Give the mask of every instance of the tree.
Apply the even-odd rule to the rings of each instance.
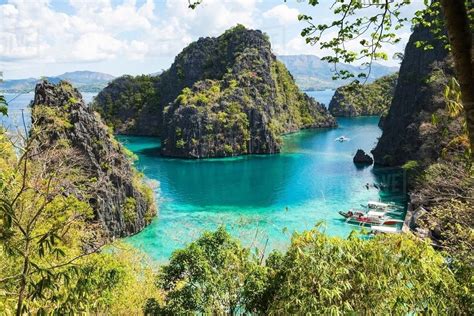
[[[183,249],[174,252],[168,265],[163,267],[157,283],[165,295],[164,304],[151,299],[146,303],[145,314],[152,315],[188,314],[196,313],[232,315],[250,313],[258,315],[319,314],[343,315],[348,314],[409,314],[426,313],[469,314],[472,309],[472,298],[466,292],[465,284],[469,284],[465,278],[461,284],[455,278],[442,254],[434,250],[429,243],[420,240],[412,235],[380,235],[368,240],[354,233],[347,239],[328,236],[317,227],[309,231],[294,234],[288,249],[284,254],[277,251],[272,252],[264,263],[254,257],[224,230],[221,226],[217,231],[204,233],[200,238]]]
[[[293,236],[290,247],[285,254],[272,253],[268,261],[270,274],[267,293],[259,296],[266,298],[266,307],[261,313],[274,315],[315,313],[335,315],[358,314],[413,314],[462,313],[466,307],[459,304],[459,286],[446,265],[444,258],[427,243],[421,241],[410,235],[378,236],[370,240],[365,240],[354,234],[347,239],[328,236],[316,228]]]
[[[91,247],[86,251],[81,251],[80,246],[88,237],[79,233],[84,229],[85,220],[93,215],[89,205],[68,193],[72,180],[81,176],[74,170],[75,152],[54,147],[40,151],[35,144],[37,131],[32,131],[30,139],[24,140],[25,146],[13,143],[2,130],[0,136],[2,175],[0,179],[0,241],[3,249],[2,253],[11,260],[10,271],[0,279],[1,285],[8,289],[7,300],[16,297],[16,314],[20,315],[33,309],[35,299],[50,297],[53,305],[56,298],[60,300],[56,291],[59,283],[66,282],[71,279],[74,272],[73,263],[84,256],[96,252],[99,248]],[[21,153],[17,159],[14,147]],[[52,161],[62,161],[62,163],[50,165]]]
[[[168,265],[163,266],[162,271],[157,283],[165,293],[165,304],[161,306],[150,300],[145,310],[145,314],[187,314],[191,313],[236,315],[246,306],[245,293],[250,292],[262,282],[257,282],[263,274],[263,267],[258,264],[257,260],[251,257],[248,249],[243,248],[238,241],[232,238],[221,226],[217,231],[204,233],[200,238],[190,244],[184,249],[175,251],[172,255]]]
[[[74,189],[78,183],[84,183],[88,180],[80,168],[82,162],[79,155],[65,142],[58,142],[53,146],[46,146],[40,141],[44,135],[44,130],[33,127],[27,139],[9,136],[0,127],[0,314],[28,314],[75,314],[79,313],[120,314],[135,314],[140,311],[148,296],[160,300],[159,291],[154,285],[156,271],[143,255],[122,245],[107,245],[109,251],[101,252],[105,240],[100,238],[101,227],[89,224],[93,214],[85,191],[78,192]]]

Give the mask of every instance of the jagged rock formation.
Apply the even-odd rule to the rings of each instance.
[[[280,135],[303,128],[335,126],[335,122],[321,105],[299,91],[289,73],[271,52],[269,40],[259,31],[246,30],[242,27],[237,27],[216,38],[203,39],[186,48],[177,58],[171,69],[183,69],[183,81],[186,87],[174,101],[164,111],[164,127],[162,135],[164,142],[163,152],[165,155],[196,158],[230,156],[253,153],[277,153],[281,146]],[[203,52],[207,54],[205,58],[195,56]]]
[[[217,38],[202,38],[186,47],[176,58],[171,67],[155,79],[156,102],[144,105],[140,112],[145,113],[146,118],[137,118],[131,126],[124,131],[128,133],[158,135],[162,138],[162,154],[169,156],[192,158],[221,157],[257,153],[275,153],[280,150],[282,134],[296,131],[302,128],[329,127],[336,127],[336,121],[321,104],[299,91],[292,77],[282,63],[278,62],[271,51],[270,42],[261,31],[249,30],[242,26],[238,26],[227,31]],[[98,95],[95,107],[103,107],[102,96]],[[150,122],[154,128],[148,128],[144,122]],[[116,116],[112,115],[107,121],[111,123]]]
[[[50,161],[54,169],[54,163],[71,163],[71,173],[76,172],[81,176],[77,183],[73,183],[73,192],[69,192],[89,202],[95,213],[95,219],[104,229],[107,237],[122,237],[136,233],[145,227],[156,213],[156,208],[151,189],[143,183],[141,177],[133,167],[131,160],[126,151],[115,139],[102,122],[99,116],[84,104],[81,94],[68,83],[63,81],[56,85],[44,81],[36,86],[34,100],[32,104],[32,133],[36,133],[37,140],[35,145],[39,155],[46,150],[53,148],[58,149],[62,158],[56,161]],[[73,156],[65,154],[71,151],[75,152]]]
[[[391,103],[396,85],[398,74],[388,75],[378,79],[372,83],[363,85],[354,83],[340,87],[336,90],[334,95],[329,105],[329,110],[331,114],[337,117],[349,117],[373,115],[383,115],[387,113]]]
[[[366,154],[364,150],[360,149],[358,149],[353,159],[353,161],[355,164],[359,164],[370,165],[373,163],[373,159],[367,154]]]
[[[440,155],[441,149],[450,139],[451,131],[460,129],[459,125],[446,119],[440,119],[446,117],[446,103],[443,96],[444,89],[449,79],[454,75],[452,64],[443,43],[433,37],[429,29],[419,26],[414,31],[406,47],[403,61],[400,69],[398,81],[388,115],[383,119],[383,133],[373,152],[375,163],[383,165],[401,165],[409,160],[426,161],[433,161]],[[424,50],[415,46],[418,41],[423,41],[432,46],[433,49]]]
[[[402,167],[406,173],[406,182],[410,199],[406,222],[407,226],[422,238],[430,238],[433,244],[439,245],[451,255],[467,257],[473,253],[471,232],[473,228],[473,217],[474,179],[468,151],[470,147],[462,111],[448,110],[447,100],[452,101],[458,97],[446,92],[446,85],[456,95],[452,79],[454,75],[452,58],[441,41],[435,38],[429,29],[418,25],[414,31],[406,47],[403,61],[400,69],[398,82],[393,100],[388,114],[383,123],[383,134],[372,153],[377,164]],[[434,48],[427,50],[415,47],[417,42],[424,42]]]

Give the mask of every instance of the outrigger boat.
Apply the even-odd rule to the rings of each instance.
[[[403,222],[403,220],[396,219],[386,216],[385,212],[370,211],[366,212],[360,211],[355,211],[349,210],[351,211],[345,212],[340,211],[339,214],[345,218],[346,218],[346,222],[359,224],[360,225],[395,225]]]
[[[383,212],[387,214],[400,215],[404,214],[403,213],[403,209],[402,207],[395,204],[390,203],[385,203],[373,201],[368,201],[367,205],[361,204],[361,206],[369,210],[374,210]]]

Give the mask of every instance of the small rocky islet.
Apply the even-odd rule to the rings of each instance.
[[[176,58],[170,68],[158,76],[121,77],[115,80],[96,97],[93,106],[116,132],[121,134],[159,136],[162,143],[162,154],[166,156],[189,158],[227,157],[249,154],[270,154],[279,152],[282,144],[281,135],[307,128],[328,128],[337,126],[336,120],[323,105],[300,91],[291,75],[283,64],[277,60],[271,49],[268,37],[260,31],[247,29],[239,24],[218,37],[202,38],[186,47]]]

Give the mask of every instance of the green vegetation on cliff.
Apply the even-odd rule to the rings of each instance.
[[[51,166],[68,162],[71,170],[87,178],[87,181],[71,181],[70,193],[80,196],[83,200],[88,202],[93,209],[96,222],[100,224],[109,237],[125,236],[138,232],[148,224],[156,211],[152,190],[144,183],[140,175],[133,167],[130,155],[115,139],[97,115],[86,107],[79,92],[67,82],[60,82],[57,86],[43,81],[35,88],[35,96],[32,106],[32,125],[30,138],[34,147],[38,152],[37,157],[41,157],[41,152],[56,148],[63,157],[50,158]]]
[[[410,199],[410,211],[407,216],[409,226],[417,236],[430,241],[448,257],[450,268],[462,289],[460,294],[461,304],[466,307],[466,314],[472,314],[474,303],[474,292],[472,280],[474,273],[474,220],[473,208],[474,194],[474,173],[466,119],[462,116],[464,109],[461,100],[461,90],[455,76],[453,60],[443,42],[434,36],[428,26],[418,26],[414,31],[406,48],[393,101],[383,127],[383,134],[373,152],[376,163],[394,166],[402,166],[407,173],[407,182]],[[425,50],[417,47],[419,42],[423,42],[432,48]]]
[[[12,315],[35,314],[134,314],[140,311],[145,302],[144,294],[159,299],[160,295],[153,282],[156,272],[142,255],[126,245],[108,246],[108,252],[101,252],[105,244],[117,236],[124,236],[137,232],[150,222],[156,211],[153,193],[135,169],[122,147],[94,113],[86,107],[78,91],[65,81],[55,85],[43,82],[36,86],[34,100],[32,104],[32,126],[27,137],[9,134],[0,127],[0,267],[0,314]]]
[[[249,30],[240,24],[216,38],[202,38],[186,47],[176,58],[170,68],[157,77],[118,78],[99,94],[95,100],[94,106],[102,115],[107,122],[114,127],[115,132],[142,135],[160,135],[162,142],[162,151],[163,155],[190,158],[222,157],[249,154],[277,153],[280,149],[282,134],[296,131],[302,128],[335,127],[336,121],[323,106],[301,92],[285,67],[272,53],[268,37],[260,31]]]
[[[154,86],[156,80],[155,77],[144,75],[133,77],[128,75],[124,75],[114,80],[96,96],[92,104],[93,109],[99,113],[109,126],[113,127],[114,131],[118,133],[139,133],[136,129],[137,121],[142,114],[142,110],[149,104],[156,102],[156,94]]]
[[[386,115],[390,106],[398,79],[398,74],[392,74],[378,79],[369,84],[362,84],[354,83],[340,87],[336,91],[329,105],[329,110],[333,116],[338,116],[349,117],[369,115]]]
[[[101,252],[103,245],[101,227],[94,224],[94,211],[87,198],[86,190],[77,191],[77,184],[87,185],[90,180],[81,169],[75,156],[77,152],[65,141],[50,147],[37,147],[38,136],[45,130],[36,128],[23,145],[0,129],[0,315],[36,314],[40,315],[89,314],[134,314],[140,311],[145,302],[145,295],[160,300],[160,294],[153,284],[156,272],[144,257],[126,245],[118,245],[105,253]],[[72,128],[68,125],[60,128]]]
[[[177,57],[171,69],[159,78],[168,82],[175,72],[179,82],[187,83],[176,98],[163,112],[164,124],[161,135],[163,142],[162,152],[166,155],[190,158],[220,157],[256,153],[275,153],[280,150],[282,134],[295,131],[302,128],[335,126],[335,121],[323,107],[300,91],[284,65],[271,53],[270,44],[267,37],[259,31],[248,30],[241,25],[227,31],[219,37],[202,39],[185,48]]]

